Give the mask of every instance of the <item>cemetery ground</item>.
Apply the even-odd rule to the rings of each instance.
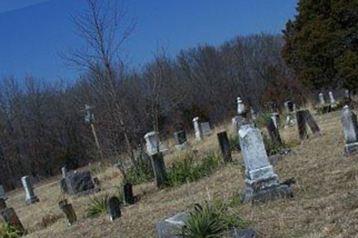
[[[314,115],[322,131],[322,136],[312,136],[301,144],[299,140],[296,126],[285,129],[281,128],[281,136],[294,152],[278,160],[274,167],[281,181],[294,177],[296,181],[294,188],[294,197],[290,199],[282,199],[260,204],[243,204],[237,203],[233,209],[237,209],[242,219],[248,222],[248,227],[255,229],[261,237],[357,237],[358,227],[358,156],[344,157],[343,153],[344,145],[344,139],[340,121],[340,111],[318,116]],[[64,215],[58,207],[58,202],[64,198],[60,191],[58,182],[60,177],[35,185],[35,192],[41,202],[27,206],[24,201],[24,193],[22,189],[9,193],[8,206],[14,208],[23,224],[29,232],[28,237],[155,237],[155,224],[161,219],[192,208],[195,203],[202,203],[206,200],[227,200],[235,198],[239,199],[239,193],[244,189],[243,168],[240,162],[242,158],[239,152],[233,152],[233,158],[234,162],[222,165],[212,174],[197,181],[169,188],[158,190],[153,182],[134,186],[134,194],[139,196],[139,201],[133,205],[129,205],[122,208],[122,217],[111,223],[105,213],[93,218],[86,217],[86,210],[91,197],[112,194],[118,195],[119,187],[121,183],[121,175],[119,171],[111,167],[98,168],[96,175],[101,182],[102,191],[91,196],[71,197],[66,197],[72,204],[77,214],[78,220],[74,225],[68,226],[65,221]],[[200,153],[204,153],[211,150],[218,150],[218,144],[216,134],[221,129],[229,129],[223,127],[215,129],[215,133],[208,137],[202,142],[194,142],[194,138],[189,138],[192,147]],[[175,158],[180,158],[174,148],[165,157],[167,168]]]

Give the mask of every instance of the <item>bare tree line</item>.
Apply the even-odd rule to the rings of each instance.
[[[119,54],[122,43],[127,39],[134,27],[134,23],[123,24],[124,13],[112,9],[119,9],[102,3],[106,1],[88,0],[88,11],[74,18],[79,34],[87,44],[86,51],[75,50],[63,56],[67,61],[81,68],[82,75],[73,86],[57,83],[45,83],[32,77],[20,81],[10,77],[2,80],[0,90],[0,154],[1,164],[0,183],[9,189],[16,187],[21,176],[29,174],[38,179],[52,176],[58,173],[61,166],[77,167],[99,158],[89,127],[84,122],[82,109],[86,103],[92,106],[98,135],[105,157],[112,160],[118,159],[120,154],[125,154],[136,166],[133,151],[140,146],[144,134],[151,130],[158,130],[164,137],[180,128],[191,130],[192,118],[196,116],[209,120],[213,124],[220,122],[235,114],[236,97],[240,96],[257,110],[270,98],[281,101],[293,96],[289,92],[300,88],[285,65],[280,55],[283,42],[281,36],[262,34],[236,38],[219,46],[202,45],[182,51],[174,58],[168,57],[164,49],[157,52],[153,60],[140,69],[133,70],[124,64]],[[277,83],[289,89],[284,92],[279,87],[272,88]]]

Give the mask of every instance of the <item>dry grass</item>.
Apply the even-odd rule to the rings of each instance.
[[[256,229],[262,237],[358,237],[358,172],[358,157],[344,158],[343,153],[344,142],[339,119],[339,113],[333,113],[320,116],[315,116],[322,130],[322,137],[313,137],[303,143],[298,142],[296,128],[281,130],[282,136],[288,144],[295,145],[293,154],[280,160],[275,167],[277,173],[282,180],[292,177],[296,177],[297,183],[294,189],[295,197],[290,200],[280,200],[253,206],[249,204],[240,205],[242,217],[250,222],[252,227]],[[123,208],[122,218],[111,223],[105,215],[91,219],[85,217],[86,204],[90,201],[88,197],[68,198],[73,205],[79,219],[75,225],[68,227],[65,222],[56,202],[62,197],[58,183],[50,182],[37,187],[35,191],[42,202],[29,206],[25,206],[23,190],[11,193],[8,204],[14,207],[25,226],[31,233],[26,237],[155,237],[154,225],[157,221],[163,218],[189,208],[194,204],[214,197],[223,199],[238,195],[243,186],[243,178],[242,169],[239,163],[233,163],[221,168],[211,176],[189,184],[185,184],[179,187],[157,190],[153,183],[144,184],[135,186],[134,193],[140,196],[140,201],[134,205]],[[116,186],[120,185],[121,177],[114,169],[110,168],[98,175],[103,188],[101,194],[118,192]],[[214,133],[202,143],[192,142],[192,147],[200,153],[210,150],[218,150],[216,134]],[[46,227],[37,225],[47,216],[56,217]],[[168,163],[177,156],[178,152],[171,151],[166,157]],[[241,159],[239,154],[234,154],[235,161]]]

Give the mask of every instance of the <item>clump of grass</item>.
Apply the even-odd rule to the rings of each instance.
[[[22,233],[22,232],[18,230],[14,227],[7,223],[0,223],[0,237],[5,238],[16,238],[21,237]]]
[[[229,142],[231,151],[238,150],[240,150],[240,145],[239,136],[235,133],[234,135],[230,134],[232,135],[229,135]]]
[[[221,163],[221,159],[219,155],[215,153],[210,153],[201,159],[195,160],[193,154],[188,154],[183,159],[175,161],[172,166],[168,171],[168,186],[177,186],[188,182],[192,182],[209,175],[213,173],[217,169]]]
[[[189,213],[189,217],[182,228],[180,235],[185,238],[209,237],[211,238],[222,237],[229,232],[230,229],[235,228],[243,228],[246,226],[246,222],[240,218],[236,210],[231,208],[230,205],[232,203],[227,203],[220,201],[215,201],[211,203],[206,201],[204,205],[196,204],[195,203],[194,210]]]
[[[126,172],[126,180],[134,185],[135,185],[151,181],[154,179],[154,174],[151,165],[150,159],[147,155],[145,158],[144,154],[140,154],[138,158],[136,160],[136,165],[129,168]]]
[[[57,214],[46,214],[43,218],[42,216],[41,223],[40,221],[39,225],[41,228],[45,228],[50,226],[55,223],[60,219],[64,216],[63,215]]]
[[[90,197],[90,202],[86,210],[87,217],[95,217],[101,214],[106,213],[108,204],[109,196],[108,194],[105,195],[100,197],[98,196],[91,198]]]

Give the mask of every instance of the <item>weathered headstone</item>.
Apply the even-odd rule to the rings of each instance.
[[[211,130],[210,123],[208,122],[202,122],[201,121],[200,126],[202,133],[203,136],[207,136],[211,135],[212,131]]]
[[[91,193],[98,191],[97,190],[93,181],[92,178],[90,171],[76,171],[74,172],[68,173],[65,179],[66,189],[68,194],[73,195],[83,195]]]
[[[275,112],[273,113],[271,113],[271,119],[273,122],[275,127],[278,128],[279,128],[280,124],[280,118],[279,113]]]
[[[358,153],[358,128],[357,117],[355,113],[351,111],[349,107],[348,106],[344,106],[343,111],[342,109],[341,121],[343,128],[344,135],[345,141],[345,154],[347,155],[351,155],[357,153]]]
[[[274,121],[272,117],[268,120],[266,127],[269,134],[270,138],[273,143],[273,144],[278,145],[282,145],[282,141],[280,135],[278,127],[276,126]]]
[[[316,135],[320,135],[320,129],[318,125],[312,115],[309,110],[305,110],[305,120],[310,129],[312,133]]]
[[[200,126],[199,119],[199,117],[195,117],[194,119],[193,117],[193,123],[195,134],[196,141],[197,140],[199,141],[203,139],[202,130]]]
[[[232,118],[232,129],[235,135],[236,134],[238,133],[239,125],[239,118],[240,117],[236,116]]]
[[[134,204],[135,202],[135,198],[133,194],[133,187],[131,183],[128,182],[123,185],[123,190],[124,202],[127,204]]]
[[[68,203],[66,199],[59,202],[59,207],[64,213],[66,217],[69,226],[73,224],[77,221],[77,217],[75,212],[71,204]]]
[[[151,158],[152,169],[153,169],[154,174],[157,187],[161,187],[166,184],[167,178],[167,177],[165,165],[163,157],[163,154],[159,151],[158,147],[160,143],[159,138],[159,137],[156,132],[149,132],[151,133],[147,133],[144,137],[146,141],[147,147],[147,151]]]
[[[296,108],[295,104],[291,101],[286,101],[284,104],[286,112],[287,115],[286,120],[285,126],[293,126],[296,122],[295,114]]]
[[[238,115],[242,115],[246,113],[246,109],[245,105],[240,97],[238,97],[237,100],[237,113]]]
[[[62,178],[66,178],[67,175],[69,171],[68,170],[66,166],[64,166],[61,168]]]
[[[299,131],[299,136],[300,140],[303,140],[308,138],[308,136],[306,124],[306,114],[304,110],[300,110],[296,112],[297,123],[298,133]]]
[[[333,94],[330,90],[329,92],[329,96],[331,107],[333,108],[337,107],[337,104]]]
[[[185,225],[185,223],[189,217],[189,214],[185,212],[181,212],[173,216],[160,221],[156,224],[156,228],[157,236],[159,238],[177,238],[182,237],[177,233],[180,233],[181,228]]]
[[[3,202],[0,202],[2,209],[0,209],[0,222],[3,222],[8,224],[15,228],[18,233],[18,235],[24,235],[26,232],[14,209],[12,208],[7,208],[5,203],[3,199]]]
[[[6,200],[7,198],[4,188],[1,184],[0,187],[0,200],[1,198]]]
[[[321,93],[319,93],[319,102],[321,106],[322,106],[326,105],[325,98],[324,99],[324,95],[321,91]]]
[[[187,141],[186,132],[183,130],[179,130],[181,131],[176,131],[174,134],[175,144],[176,142],[175,147],[180,150],[182,149],[185,149],[187,146]]]
[[[279,183],[278,175],[274,171],[272,166],[269,162],[260,130],[248,124],[241,126],[239,132],[240,140],[240,144],[245,166],[245,185],[246,183],[245,193],[243,197],[243,202],[253,201],[263,201],[275,199],[281,197],[292,197],[292,188],[288,185]]]
[[[30,178],[29,176],[25,176],[21,178],[22,184],[25,191],[25,201],[27,205],[32,204],[38,202],[39,202],[39,200],[37,196],[35,194],[31,183]]]
[[[109,197],[107,210],[110,220],[111,221],[117,220],[116,219],[121,217],[120,201],[117,197],[113,196],[110,199]]]
[[[225,162],[229,162],[232,161],[231,151],[230,144],[226,131],[224,131],[217,134],[217,135],[220,148],[222,154]]]

